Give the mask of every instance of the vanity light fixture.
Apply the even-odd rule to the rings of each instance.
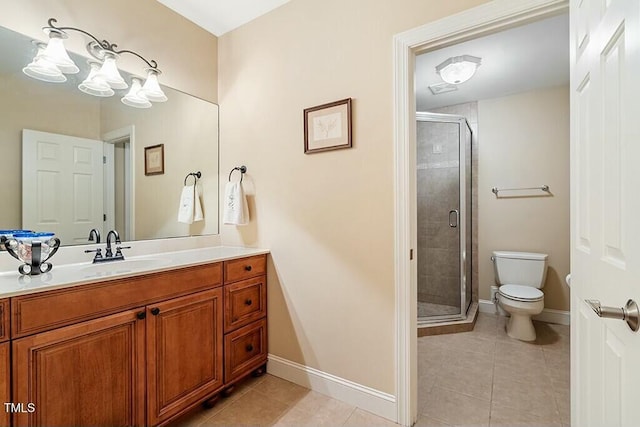
[[[48,82],[64,82],[68,79],[64,74],[77,74],[80,70],[69,56],[64,46],[64,39],[68,38],[67,31],[74,31],[82,33],[92,39],[87,46],[87,50],[94,59],[88,61],[90,68],[89,76],[77,87],[83,92],[95,96],[104,97],[113,96],[116,90],[126,90],[129,86],[118,70],[117,61],[120,54],[131,54],[142,60],[146,65],[145,71],[147,75],[146,81],[142,85],[142,78],[132,77],[132,87],[122,99],[123,104],[138,108],[151,108],[151,102],[166,102],[167,98],[159,85],[158,78],[160,71],[155,60],[150,61],[134,51],[128,50],[116,50],[117,45],[105,40],[101,41],[89,32],[75,27],[56,27],[56,18],[49,18],[47,27],[42,30],[50,37],[47,45],[35,41],[38,51],[33,61],[23,68],[23,73],[30,77]]]
[[[37,42],[33,42],[39,51],[32,62],[23,68],[23,73],[33,78],[48,82],[66,82],[67,78],[54,63],[47,59],[43,55],[46,47],[46,43]]]
[[[436,73],[438,73],[444,82],[451,84],[460,84],[470,79],[475,74],[477,67],[481,65],[481,58],[469,55],[461,55],[463,56],[450,57],[436,67]]]

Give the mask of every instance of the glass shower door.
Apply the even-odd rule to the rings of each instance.
[[[471,229],[470,207],[471,203],[471,133],[465,119],[458,116],[418,113],[417,132],[417,206],[418,234],[417,238],[418,284],[418,321],[427,323],[465,318],[471,298],[471,235],[467,231]]]

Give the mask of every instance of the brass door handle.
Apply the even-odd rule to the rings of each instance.
[[[624,307],[614,307],[602,306],[599,300],[585,300],[585,301],[599,317],[624,320],[632,331],[637,332],[640,328],[640,311],[636,301],[629,299]]]

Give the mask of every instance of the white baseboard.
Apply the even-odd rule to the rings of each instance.
[[[570,312],[561,310],[551,309],[547,309],[545,308],[542,313],[538,315],[533,317],[533,319],[544,322],[565,325],[570,325]],[[492,301],[486,300],[478,300],[479,311],[483,313],[497,314],[495,305]]]
[[[304,365],[273,355],[269,353],[267,369],[268,373],[352,405],[395,422],[397,418],[397,404],[395,396],[368,387]]]

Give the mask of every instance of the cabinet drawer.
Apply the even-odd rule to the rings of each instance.
[[[60,327],[99,317],[162,300],[184,295],[222,285],[222,263],[217,263],[162,272],[83,285],[70,288],[28,295],[12,298],[11,304],[12,316],[12,337],[14,338]]]
[[[9,329],[10,331],[9,324],[10,313],[9,306],[9,299],[1,299],[0,302],[0,342],[7,341],[9,338]]]
[[[266,316],[266,277],[262,276],[256,278],[250,279],[224,286],[225,320],[225,332],[229,332]]]
[[[266,319],[262,319],[225,335],[225,384],[237,378],[242,376],[265,363],[267,359],[267,324]]]
[[[229,283],[254,277],[264,275],[266,270],[266,255],[261,255],[228,261],[224,263],[224,270],[225,283]]]

